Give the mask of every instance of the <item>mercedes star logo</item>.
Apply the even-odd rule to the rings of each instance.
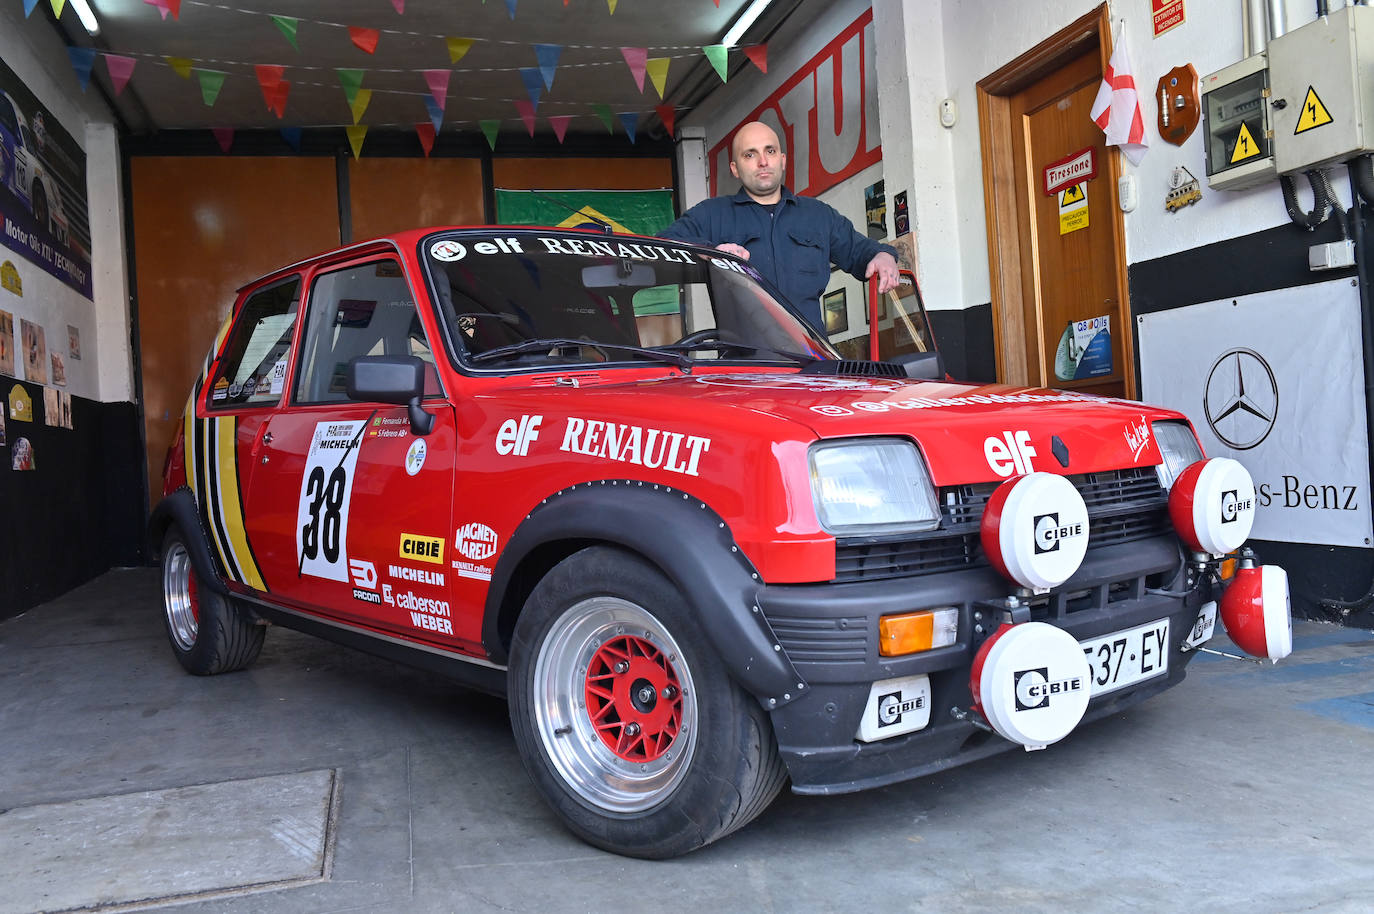
[[[1263,357],[1249,348],[1237,348],[1223,354],[1211,368],[1205,384],[1203,407],[1208,424],[1218,439],[1235,450],[1248,450],[1260,444],[1272,429],[1276,420],[1279,395],[1274,373]]]

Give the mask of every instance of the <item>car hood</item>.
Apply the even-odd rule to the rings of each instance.
[[[698,372],[692,375],[583,388],[579,393],[593,401],[631,393],[616,405],[622,409],[634,403],[634,412],[677,417],[683,423],[733,427],[741,434],[769,434],[765,416],[804,426],[820,439],[881,435],[910,437],[920,445],[937,486],[998,480],[1037,470],[1064,475],[1160,464],[1161,457],[1150,423],[1163,419],[1184,420],[1180,413],[1131,401],[1040,388],[772,373]]]

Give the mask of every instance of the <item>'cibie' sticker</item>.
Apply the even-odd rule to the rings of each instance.
[[[343,582],[348,581],[347,531],[351,491],[357,463],[358,444],[366,421],[351,421],[323,421],[316,424],[301,481],[296,532],[296,544],[300,573]]]

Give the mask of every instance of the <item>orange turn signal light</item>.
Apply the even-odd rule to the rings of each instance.
[[[940,609],[880,617],[879,622],[880,656],[899,656],[954,644],[957,639],[958,609],[951,607]]]
[[[1234,578],[1237,570],[1237,558],[1233,555],[1219,562],[1218,569],[1220,578],[1224,581],[1228,581]]]

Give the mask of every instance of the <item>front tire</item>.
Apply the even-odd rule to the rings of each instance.
[[[684,854],[722,837],[760,815],[783,786],[786,776],[765,711],[729,677],[676,587],[653,565],[616,547],[594,546],[578,552],[555,567],[532,592],[514,631],[509,693],[512,724],[524,764],[536,786],[571,831],[593,845],[630,857],[663,858]]]
[[[164,599],[164,624],[173,651],[181,665],[194,675],[212,675],[244,669],[255,661],[264,642],[265,627],[257,624],[230,598],[220,595],[202,584],[193,566],[183,533],[175,525],[167,531],[162,552]]]

